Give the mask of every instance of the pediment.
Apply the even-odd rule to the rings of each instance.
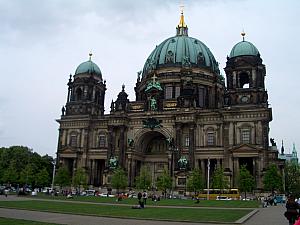
[[[247,153],[251,152],[255,152],[257,153],[261,151],[261,149],[254,146],[250,144],[242,144],[238,146],[235,146],[235,147],[231,149],[232,153],[240,153],[247,152]]]
[[[66,154],[70,154],[71,153],[72,154],[76,152],[73,148],[67,147],[64,148],[60,150],[62,151],[59,153]]]

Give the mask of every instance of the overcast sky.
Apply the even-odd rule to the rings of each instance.
[[[240,34],[244,28],[247,40],[251,42],[258,48],[267,70],[266,87],[268,91],[270,106],[273,110],[273,120],[270,124],[270,137],[274,137],[279,149],[283,138],[286,152],[290,152],[294,141],[299,153],[300,147],[300,96],[299,85],[300,81],[299,64],[300,47],[298,42],[300,33],[299,23],[300,7],[300,0],[198,0],[193,1],[165,0],[126,0],[52,0],[44,1],[0,0],[0,66],[1,71],[0,106],[0,146],[22,145],[27,146],[42,155],[46,154],[54,156],[57,148],[58,124],[55,120],[60,117],[62,107],[66,102],[69,73],[74,74],[77,66],[82,62],[88,60],[88,55],[91,50],[93,54],[92,59],[100,68],[107,85],[105,110],[108,114],[111,100],[116,98],[124,82],[130,99],[134,100],[134,87],[138,71],[142,70],[145,61],[153,49],[164,40],[175,35],[175,28],[179,21],[179,5],[183,2],[185,6],[185,19],[189,29],[189,35],[202,41],[208,46],[219,63],[223,75],[226,58],[234,44],[242,40]]]

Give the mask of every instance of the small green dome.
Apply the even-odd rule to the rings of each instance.
[[[244,40],[234,45],[234,46],[231,51],[229,56],[230,58],[240,56],[258,56],[260,54],[258,50],[251,42],[245,41]]]
[[[100,69],[91,59],[91,57],[89,60],[80,64],[77,68],[75,72],[75,75],[86,73],[98,75],[98,76],[102,77],[102,74]]]

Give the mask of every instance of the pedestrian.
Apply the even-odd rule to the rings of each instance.
[[[146,204],[146,203],[148,196],[147,192],[144,190],[143,195],[143,202],[145,206]]]
[[[140,191],[137,196],[138,197],[138,201],[140,208],[144,208],[144,203],[142,201],[142,194]]]
[[[288,219],[289,223],[289,225],[294,225],[294,224],[297,219],[299,214],[298,213],[299,206],[297,202],[295,202],[295,197],[293,196],[289,196],[288,200],[286,204],[287,211],[284,214],[284,216]]]

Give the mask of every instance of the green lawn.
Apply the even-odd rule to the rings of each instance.
[[[196,204],[194,200],[188,199],[182,200],[184,199],[161,199],[163,200],[156,202],[150,200],[152,199],[148,199],[147,202],[148,205],[178,206],[201,207],[211,207],[234,208],[258,208],[260,204],[259,203],[258,201],[242,201],[238,200],[232,201],[226,201],[208,200],[210,201],[204,200],[200,200],[200,204]],[[96,197],[92,196],[76,196],[75,195],[73,199],[66,199],[66,197],[62,196],[55,196],[43,195],[44,194],[37,196],[38,198],[49,199],[63,200],[74,201],[82,201],[91,202],[106,203],[110,203],[127,204],[132,205],[137,204],[138,200],[135,198],[124,199],[124,200],[117,202],[115,198]],[[35,198],[37,197],[33,197],[31,198]]]
[[[58,224],[51,223],[37,222],[28,220],[14,219],[8,218],[4,218],[0,217],[0,225],[56,225]]]
[[[163,220],[184,221],[203,222],[207,221],[226,222],[233,222],[249,213],[252,210],[242,209],[218,209],[210,208],[212,209],[194,208],[190,209],[184,208],[160,208],[156,207],[141,209],[132,209],[131,206],[103,205],[99,205],[83,203],[54,202],[50,201],[28,200],[30,201],[6,201],[0,202],[0,207],[4,207],[33,210],[55,212],[75,214],[88,215],[103,216],[116,217],[129,218],[152,219]]]

